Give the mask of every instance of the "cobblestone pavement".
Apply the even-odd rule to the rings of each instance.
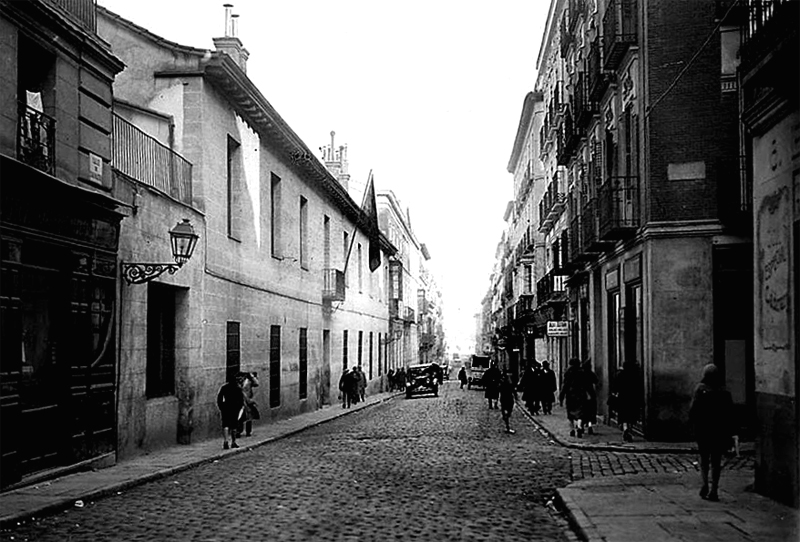
[[[78,541],[194,540],[198,541],[273,540],[323,541],[414,540],[524,540],[577,541],[564,519],[548,504],[557,488],[570,483],[570,451],[551,442],[517,412],[513,419],[517,434],[504,434],[499,411],[487,409],[481,392],[461,390],[453,383],[446,383],[438,398],[424,396],[390,401],[241,454],[198,467],[50,517],[32,521],[0,535],[1,540]]]
[[[571,458],[572,479],[576,481],[587,478],[633,474],[661,474],[691,472],[699,472],[698,456],[691,454],[666,454],[572,450]],[[738,457],[732,456],[723,458],[723,472],[731,470],[754,470],[754,455],[743,455]]]

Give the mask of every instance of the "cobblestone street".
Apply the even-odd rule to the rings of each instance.
[[[440,397],[422,396],[407,400],[399,398],[240,455],[211,463],[51,517],[38,519],[2,535],[4,540],[62,541],[67,540],[196,540],[200,541],[261,540],[577,540],[564,519],[546,505],[557,489],[570,483],[570,451],[551,442],[517,411],[514,416],[515,435],[504,434],[500,411],[487,409],[482,392],[461,390],[453,382],[444,385]]]

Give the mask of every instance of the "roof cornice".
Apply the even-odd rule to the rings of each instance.
[[[544,100],[541,92],[529,92],[525,97],[519,123],[511,156],[507,165],[507,172],[514,173],[531,121],[533,117],[535,102]]]

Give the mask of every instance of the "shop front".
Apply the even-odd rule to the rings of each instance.
[[[37,473],[104,458],[114,461],[115,439],[116,340],[115,334],[116,265],[120,218],[114,200],[102,194],[72,186],[14,160],[0,156],[0,248],[0,332],[2,336],[0,359],[0,415],[0,486],[6,487]]]

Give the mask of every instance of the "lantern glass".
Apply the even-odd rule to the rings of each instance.
[[[173,256],[178,265],[182,265],[191,258],[197,242],[199,238],[188,219],[183,219],[182,222],[177,223],[175,227],[169,232],[171,241]]]

